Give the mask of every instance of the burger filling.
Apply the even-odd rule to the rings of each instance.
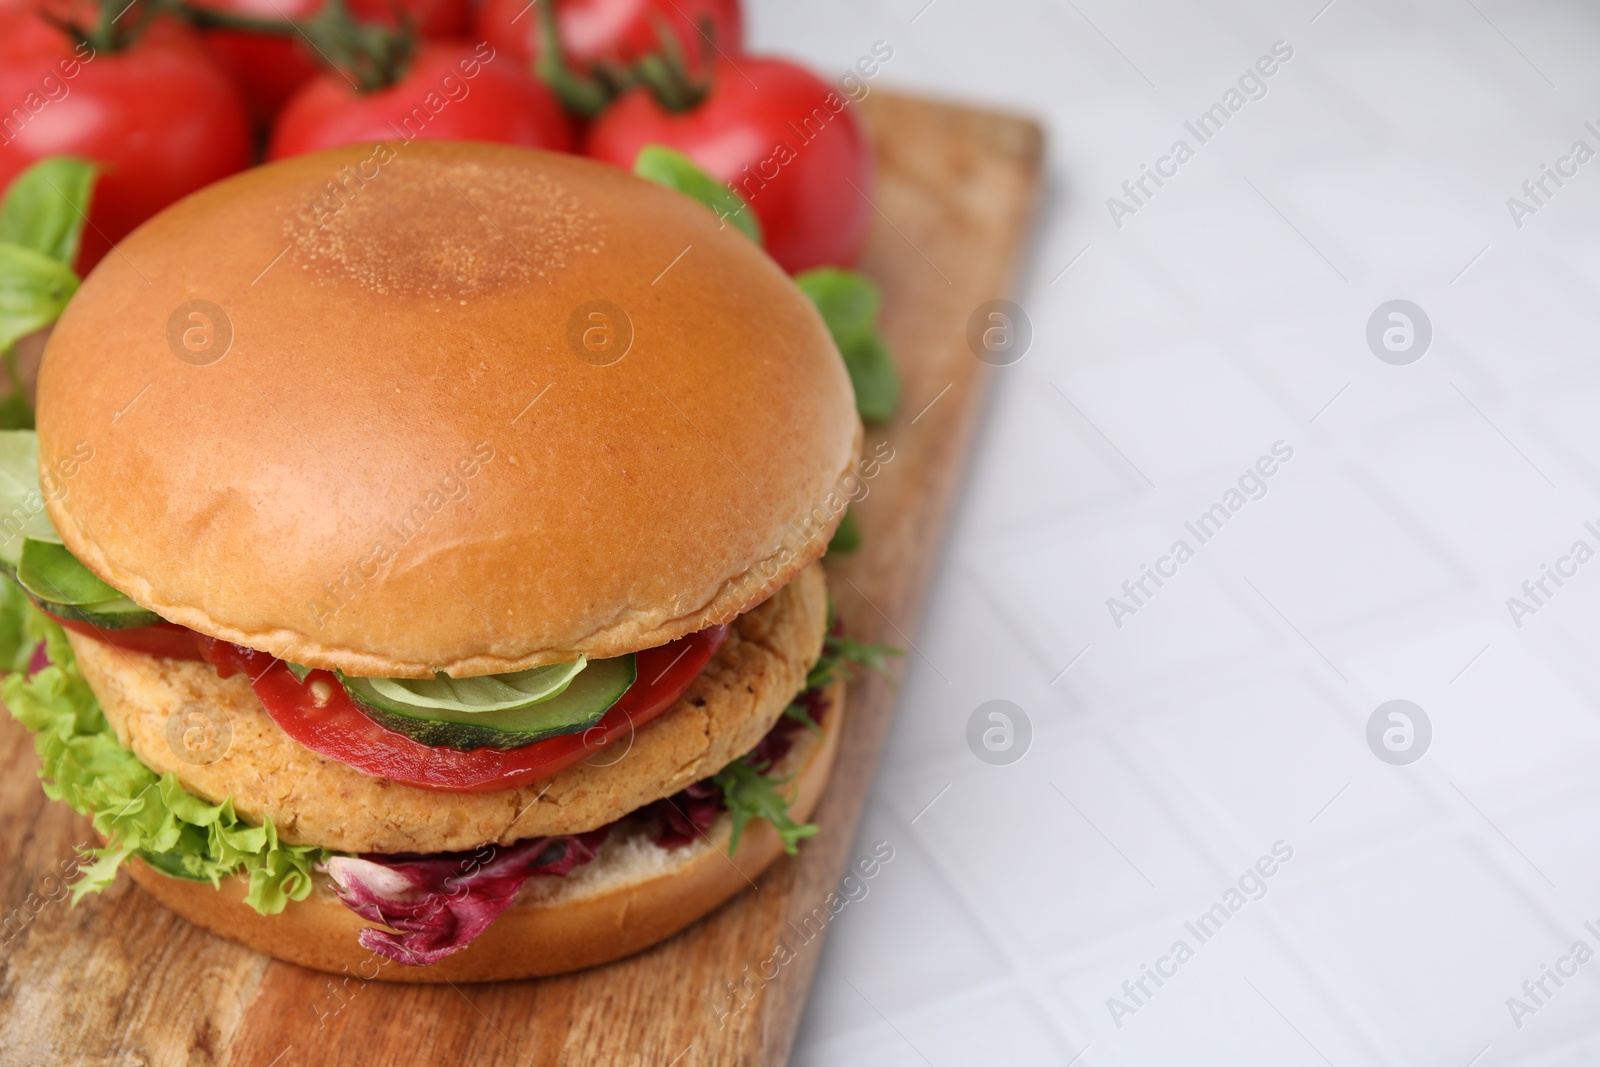
[[[591,861],[621,820],[586,833],[527,839],[507,847],[487,846],[471,851],[417,855],[334,856],[323,863],[341,901],[364,918],[391,929],[366,928],[357,936],[363,948],[407,965],[429,965],[465,947],[513,903],[525,884],[536,876],[562,876]],[[820,689],[807,689],[756,748],[715,775],[624,818],[651,824],[655,845],[665,849],[682,848],[705,836],[725,810],[732,818],[731,852],[737,849],[743,829],[752,817],[770,820],[791,854],[799,841],[818,832],[814,824],[796,824],[770,773],[792,747],[796,730],[820,730],[828,702]]]
[[[64,632],[70,622],[54,617],[9,583],[0,584],[0,664],[11,667],[2,691],[11,714],[34,732],[46,794],[85,814],[107,842],[80,871],[72,899],[109,887],[123,862],[133,855],[169,876],[212,882],[237,873],[250,879],[245,902],[264,915],[310,895],[315,871],[327,873],[339,898],[356,913],[389,929],[366,928],[359,937],[367,950],[408,965],[428,965],[464,948],[516,899],[523,886],[535,877],[560,877],[588,862],[622,820],[645,824],[658,847],[676,850],[706,837],[713,823],[726,811],[731,819],[731,853],[752,818],[770,821],[790,853],[818,828],[791,819],[782,780],[771,775],[803,730],[820,730],[829,706],[824,692],[853,662],[881,669],[886,650],[849,641],[831,626],[822,655],[807,676],[805,688],[756,747],[715,774],[606,826],[583,834],[548,836],[461,852],[350,855],[279,840],[270,816],[254,827],[237,818],[230,799],[212,805],[188,792],[173,774],[158,776],[120,743],[83,676]],[[317,671],[300,677],[279,662],[260,670],[265,655],[184,632],[220,672],[258,668],[251,680],[259,695],[262,681],[281,674],[310,700],[333,706],[334,694],[317,692]],[[720,635],[697,636],[701,643],[720,644]],[[690,655],[679,650],[678,666]]]

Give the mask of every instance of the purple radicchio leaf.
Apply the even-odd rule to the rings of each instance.
[[[706,779],[692,784],[670,798],[656,801],[646,809],[647,814],[659,818],[659,828],[654,840],[658,847],[670,849],[685,846],[705,835],[724,807],[722,789],[713,781]]]
[[[592,859],[609,832],[609,826],[585,834],[527,839],[510,846],[487,845],[473,851],[422,855],[369,854],[358,857],[333,857],[325,866],[343,903],[364,918],[392,929],[365,928],[359,935],[359,943],[370,951],[409,966],[427,966],[465,948],[511,904],[528,879],[537,875],[563,876]]]

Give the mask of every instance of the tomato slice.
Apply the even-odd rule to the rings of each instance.
[[[367,774],[426,789],[449,792],[485,792],[511,789],[548,778],[602,750],[630,738],[633,731],[661,715],[675,704],[726,638],[728,626],[715,626],[659,647],[636,653],[637,679],[596,725],[580,734],[563,735],[513,750],[482,749],[467,751],[426,745],[376,724],[357,707],[331,672],[313,670],[303,682],[271,655],[196,634],[203,656],[224,676],[245,673],[269,715],[292,739],[309,749]]]
[[[203,660],[195,632],[179,625],[163,622],[148,626],[119,629],[104,629],[79,621],[61,618],[46,611],[47,615],[64,628],[78,634],[96,639],[118,648],[164,658],[188,660]]]

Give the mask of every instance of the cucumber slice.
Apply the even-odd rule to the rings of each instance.
[[[427,745],[468,751],[480,748],[515,749],[556,736],[580,732],[596,724],[633,683],[637,674],[633,655],[589,662],[584,670],[572,677],[559,694],[510,710],[474,711],[434,707],[393,699],[373,686],[374,679],[340,677],[344,687],[358,707],[378,724]]]
[[[19,561],[24,538],[59,543],[60,539],[44,510],[40,486],[37,435],[31,430],[0,431],[0,560],[15,567]]]
[[[82,605],[105,603],[124,598],[122,593],[93,574],[62,545],[29,538],[23,544],[17,573],[18,581],[25,589],[41,599],[55,604]]]
[[[417,707],[477,714],[488,712],[517,710],[553,698],[565,690],[586,665],[586,657],[581,657],[575,662],[537,667],[515,673],[455,679],[441,673],[432,679],[369,678],[365,680],[374,692],[388,702]]]
[[[101,580],[85,567],[61,544],[25,539],[14,576],[20,585],[39,602],[43,609],[60,618],[81,622],[103,629],[123,629],[152,625],[162,621],[159,615],[144,608]]]
[[[114,599],[82,605],[73,605],[41,601],[40,608],[59,618],[79,622],[104,630],[113,630],[155,625],[163,621],[159,615],[143,608],[127,597],[118,596]]]

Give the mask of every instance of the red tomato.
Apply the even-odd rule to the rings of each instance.
[[[0,99],[8,110],[0,123],[0,189],[28,166],[46,156],[72,154],[102,163],[78,262],[80,274],[89,269],[137,225],[183,196],[248,166],[251,155],[248,119],[236,89],[186,28],[166,20],[153,26],[129,48],[116,52],[81,47],[29,8],[0,16]]]
[[[709,94],[697,106],[680,113],[669,112],[642,86],[625,94],[591,125],[583,151],[591,156],[629,169],[643,146],[658,142],[683,152],[716,178],[730,185],[751,204],[765,231],[767,251],[790,273],[825,265],[852,266],[861,254],[871,216],[872,162],[863,131],[847,98],[806,70],[784,60],[743,56],[717,64]]]
[[[300,35],[277,35],[218,29],[202,32],[206,47],[236,79],[257,122],[269,123],[296,89],[323,70],[313,50]],[[350,0],[349,9],[358,19],[393,26],[396,8],[416,19],[417,32],[429,39],[458,38],[465,34],[469,17],[466,0],[398,0],[397,5],[384,0]],[[323,0],[190,0],[196,6],[225,14],[272,21],[304,21],[314,16],[324,7]]]
[[[268,123],[296,89],[316,75],[320,69],[314,55],[298,35],[287,36],[228,30],[208,30],[201,33],[206,48],[230,74],[238,85],[256,122]],[[195,6],[225,14],[271,20],[300,20],[310,17],[321,7],[321,0],[192,0]]]
[[[566,60],[580,70],[587,70],[599,59],[627,65],[661,48],[658,26],[664,25],[674,33],[687,59],[695,63],[701,51],[701,22],[709,22],[715,45],[725,53],[738,54],[743,42],[742,16],[738,0],[559,0],[555,9],[557,32]],[[539,12],[525,0],[485,0],[473,21],[476,34],[523,65],[539,55]]]
[[[60,618],[46,611],[51,618],[64,628],[81,635],[91,637],[118,648],[164,658],[187,660],[203,660],[195,632],[179,625],[164,622],[149,626],[120,629],[103,629],[78,621]]]
[[[465,37],[470,19],[469,0],[348,0],[348,8],[358,19],[397,26],[396,10],[414,19],[417,31],[426,39],[456,39]]]
[[[726,638],[727,626],[715,626],[663,646],[636,654],[637,680],[595,726],[582,733],[561,736],[513,750],[482,749],[466,751],[426,745],[382,727],[360,711],[331,672],[313,671],[303,683],[269,654],[199,636],[202,651],[224,677],[245,672],[267,712],[286,734],[305,747],[368,774],[427,789],[450,792],[484,792],[511,789],[550,777],[631,736],[632,731],[658,717],[674,705]]]
[[[573,147],[571,126],[548,88],[488,45],[424,45],[396,85],[366,94],[357,93],[340,74],[326,71],[305,85],[287,104],[278,118],[269,147],[268,158],[279,159],[345,144],[422,139],[487,141],[566,151]]]

